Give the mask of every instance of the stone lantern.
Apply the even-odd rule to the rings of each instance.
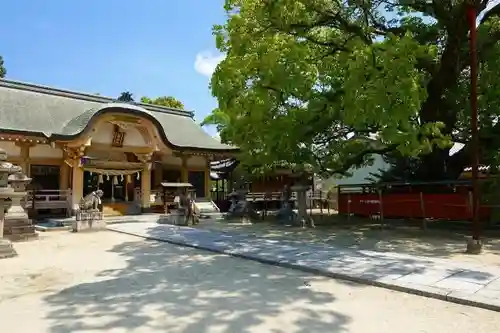
[[[0,258],[6,258],[16,256],[17,254],[10,241],[3,238],[4,227],[5,207],[5,200],[11,197],[14,193],[14,189],[8,186],[8,178],[10,173],[13,166],[11,163],[6,162],[7,158],[6,152],[2,149],[0,149]]]
[[[240,221],[246,223],[250,222],[252,219],[254,220],[258,219],[258,215],[253,208],[251,204],[247,199],[247,195],[249,192],[249,183],[244,181],[243,177],[239,184],[235,184],[233,187],[233,190],[229,195],[231,201],[231,205],[228,212],[225,216],[227,220],[235,222]]]
[[[26,206],[21,202],[27,197],[26,187],[31,182],[31,178],[27,177],[22,171],[22,168],[18,166],[12,166],[8,180],[9,186],[15,191],[10,196],[11,200],[11,204],[5,215],[4,222],[4,236],[14,241],[33,239],[38,237],[35,228],[32,224],[24,207]]]
[[[295,184],[291,188],[292,191],[296,192],[297,214],[297,222],[304,228],[307,226],[314,228],[315,226],[314,222],[311,216],[308,216],[307,211],[307,191],[312,187],[308,183],[304,178],[304,173],[298,173],[294,175],[295,180]]]

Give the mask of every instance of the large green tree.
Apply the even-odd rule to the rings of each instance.
[[[4,61],[1,55],[0,58],[0,78],[4,78],[6,74],[6,70],[4,66]]]
[[[185,107],[183,103],[177,99],[171,96],[163,96],[156,98],[151,99],[151,98],[145,96],[141,98],[141,102],[144,103],[156,105],[163,106],[176,109],[184,109]]]
[[[218,66],[211,80],[212,91],[218,102],[218,107],[204,122],[218,126],[222,140],[238,145],[242,151],[242,160],[249,165],[271,165],[277,161],[311,165],[315,171],[325,174],[342,173],[352,166],[369,162],[369,156],[374,153],[420,157],[414,176],[421,179],[439,179],[456,176],[469,161],[470,146],[468,89],[469,60],[466,12],[469,2],[479,12],[486,8],[488,1],[438,0],[225,0],[227,22],[214,28],[218,49],[227,56]],[[486,156],[500,148],[500,123],[496,123],[499,102],[500,74],[500,21],[494,9],[478,25],[478,51],[480,66],[480,99],[482,156]],[[448,156],[452,141],[464,142],[466,146],[457,154]]]

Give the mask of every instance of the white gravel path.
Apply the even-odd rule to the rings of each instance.
[[[0,332],[31,333],[95,332],[174,333],[178,332],[191,333],[219,332],[230,333],[249,332],[268,333],[321,332],[382,333],[386,332],[423,333],[497,332],[500,326],[500,313],[463,306],[377,288],[352,284],[258,263],[142,239],[117,233],[70,234],[62,232],[42,235],[41,240],[15,245],[20,257],[0,261]]]

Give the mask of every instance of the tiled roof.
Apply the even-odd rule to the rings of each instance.
[[[208,134],[194,121],[192,112],[153,105],[140,103],[133,104],[117,102],[112,98],[57,89],[8,80],[0,80],[0,131],[42,134],[48,138],[69,137],[77,135],[82,132],[95,115],[111,110],[119,109],[125,113],[138,114],[150,119],[159,125],[165,143],[177,148],[211,150],[233,150],[237,148],[219,142]]]

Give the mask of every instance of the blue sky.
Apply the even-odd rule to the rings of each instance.
[[[0,54],[4,59],[8,79],[16,80],[114,97],[124,90],[131,91],[136,98],[145,95],[152,97],[171,95],[183,101],[187,109],[196,111],[196,120],[201,120],[217,105],[208,88],[209,77],[221,56],[217,53],[211,30],[213,24],[224,22],[223,0],[150,0],[141,2],[136,0],[37,1],[33,0],[19,0],[2,3]]]

